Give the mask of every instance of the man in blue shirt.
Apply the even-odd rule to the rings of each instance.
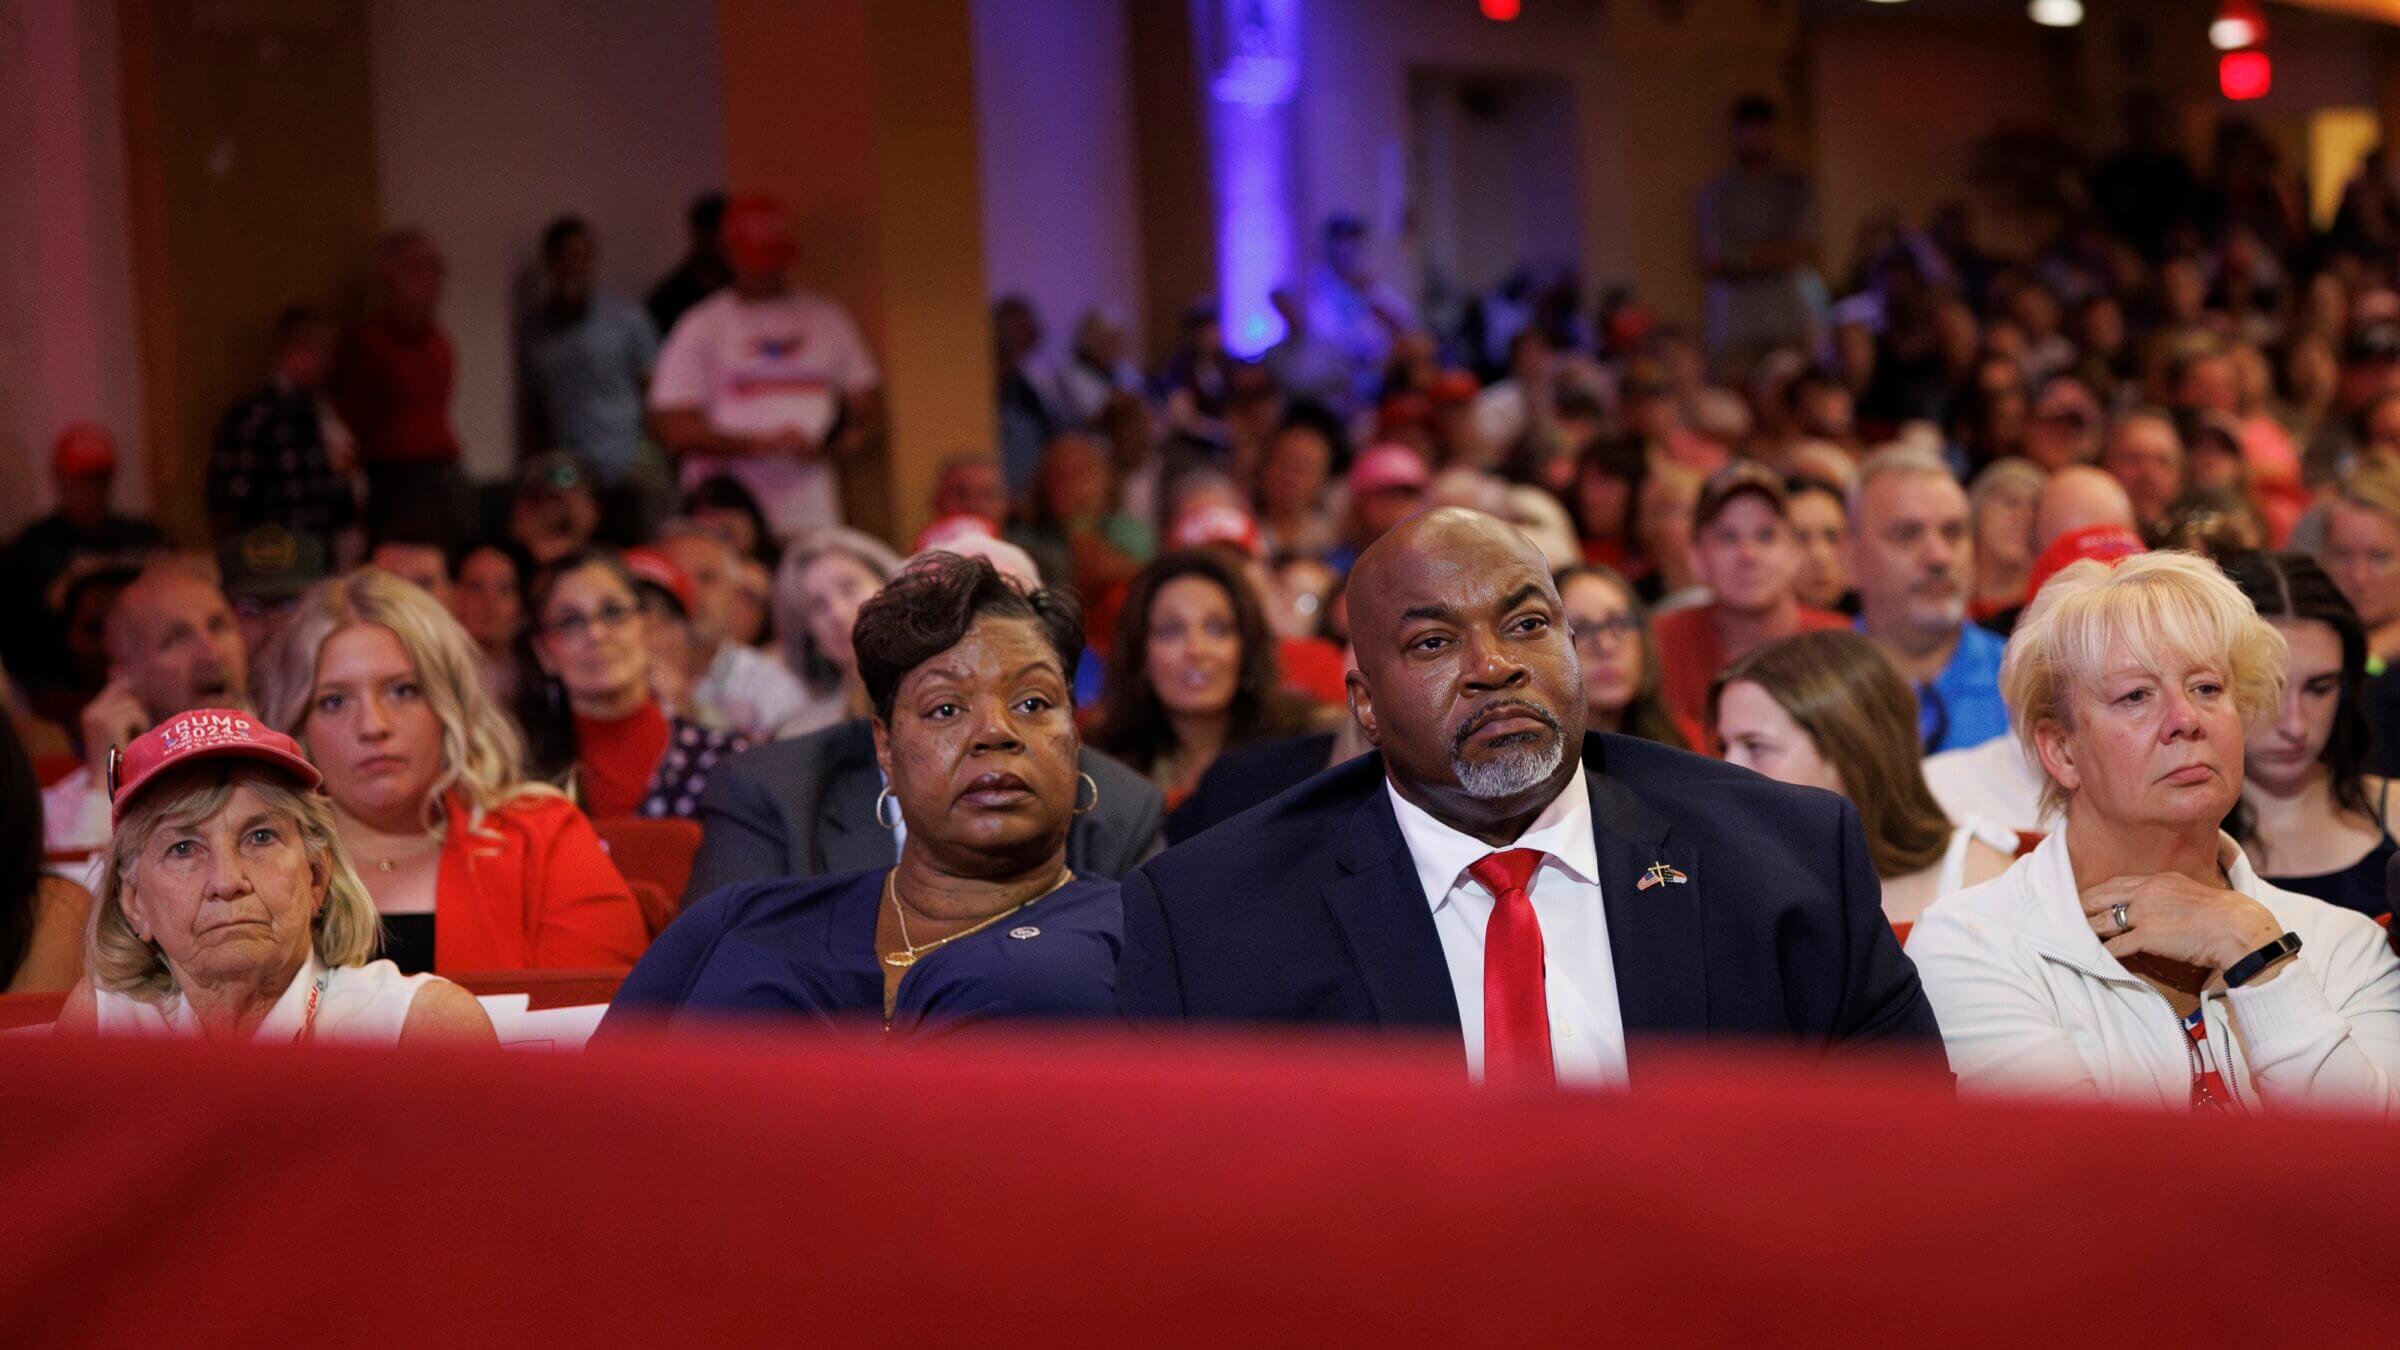
[[[642,306],[596,289],[596,248],[589,225],[577,217],[560,217],[542,235],[544,290],[540,305],[526,320],[519,340],[528,452],[565,451],[575,456],[600,484],[604,516],[613,517],[603,532],[613,538],[644,539],[673,507],[673,486],[662,457],[644,442],[645,386],[658,357],[659,339]]]
[[[1922,449],[1894,447],[1871,454],[1861,464],[1851,503],[1850,573],[1859,597],[1858,630],[1878,645],[1918,695],[1924,753],[1972,746],[2007,733],[2007,717],[1997,684],[2005,640],[1967,621],[1967,605],[1974,577],[1972,528],[1968,497],[1939,457]]]

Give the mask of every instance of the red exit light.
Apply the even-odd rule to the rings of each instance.
[[[1509,22],[1519,18],[1521,11],[1521,0],[1479,0],[1480,11],[1485,18],[1497,22]]]
[[[2220,90],[2227,99],[2239,101],[2261,98],[2271,91],[2272,69],[2270,58],[2263,50],[2230,51],[2220,58]]]

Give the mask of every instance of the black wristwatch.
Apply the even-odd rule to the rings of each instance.
[[[2224,971],[2224,980],[2227,988],[2239,988],[2258,976],[2270,967],[2301,950],[2303,940],[2295,933],[2287,931],[2276,939],[2237,960]]]

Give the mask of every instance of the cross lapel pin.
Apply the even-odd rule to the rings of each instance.
[[[1686,884],[1688,879],[1685,873],[1660,861],[1651,865],[1637,883],[1637,890],[1644,891],[1663,884]]]

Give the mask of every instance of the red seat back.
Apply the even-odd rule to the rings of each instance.
[[[622,875],[630,882],[645,882],[678,899],[683,895],[703,832],[696,821],[677,818],[614,817],[594,820],[593,825]]]
[[[49,753],[33,757],[33,765],[37,781],[44,789],[56,784],[82,765],[81,757],[66,753]]]
[[[66,997],[64,992],[43,993],[0,994],[0,1032],[30,1026],[46,1026],[56,1021]]]
[[[680,892],[669,892],[652,882],[644,880],[629,880],[628,884],[641,911],[648,938],[655,939],[675,917],[679,906]]]

